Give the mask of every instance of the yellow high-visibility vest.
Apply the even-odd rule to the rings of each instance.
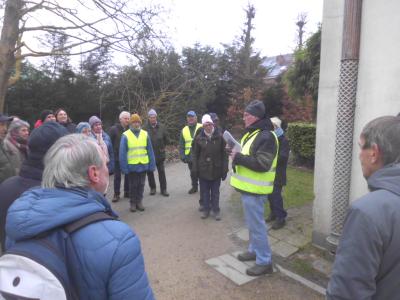
[[[197,122],[196,127],[193,137],[192,137],[190,133],[190,129],[188,125],[186,126],[182,129],[182,133],[185,143],[185,155],[189,155],[190,154],[193,138],[196,134],[197,130],[202,127],[202,124],[198,123]]]
[[[270,169],[266,172],[257,172],[240,165],[235,165],[236,172],[232,175],[230,180],[230,184],[238,190],[255,194],[259,194],[263,195],[272,193],[276,173],[276,169],[279,149],[279,142],[275,133],[271,131],[276,141],[277,145],[277,150]],[[249,155],[251,146],[254,141],[258,135],[261,131],[257,130],[251,133],[246,133],[241,140],[241,145],[242,147],[241,154],[245,155]],[[244,142],[248,139],[246,143]]]
[[[126,136],[128,149],[127,154],[127,158],[128,164],[132,165],[139,164],[149,164],[149,157],[147,151],[147,146],[148,134],[145,130],[141,129],[138,137],[129,129],[122,133]]]

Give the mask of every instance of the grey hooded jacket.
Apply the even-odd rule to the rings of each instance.
[[[327,299],[381,299],[388,300],[400,298],[400,164],[386,166],[372,174],[367,181],[370,192],[352,203],[345,220],[345,224],[337,252],[329,284],[327,290]]]

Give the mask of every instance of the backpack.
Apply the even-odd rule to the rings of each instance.
[[[71,223],[26,240],[19,241],[9,248],[0,258],[0,299],[13,300],[31,299],[34,300],[66,300],[79,299],[79,291],[76,283],[82,281],[79,269],[80,265],[70,235],[89,224],[103,220],[114,220],[117,218],[104,212],[98,212],[82,218]]]

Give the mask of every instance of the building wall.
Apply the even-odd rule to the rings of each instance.
[[[351,202],[367,192],[366,184],[361,172],[361,168],[358,159],[358,139],[363,126],[369,121],[379,116],[386,115],[396,115],[400,110],[400,37],[398,29],[400,25],[400,1],[394,0],[382,0],[378,1],[363,1],[361,25],[361,36],[359,70],[353,148],[352,171],[352,179],[350,193]],[[330,233],[331,208],[332,204],[334,151],[337,101],[338,97],[343,21],[344,0],[329,1],[325,0],[324,5],[322,32],[321,65],[320,78],[317,123],[317,133],[314,188],[315,196],[313,215],[314,219],[313,242],[319,246],[326,247],[326,238]]]

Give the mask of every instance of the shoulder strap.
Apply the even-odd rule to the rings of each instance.
[[[68,233],[70,234],[84,227],[85,226],[90,224],[96,222],[104,220],[117,220],[117,218],[108,214],[105,212],[97,212],[92,214],[91,214],[76,221],[68,224],[64,226],[64,230]]]

